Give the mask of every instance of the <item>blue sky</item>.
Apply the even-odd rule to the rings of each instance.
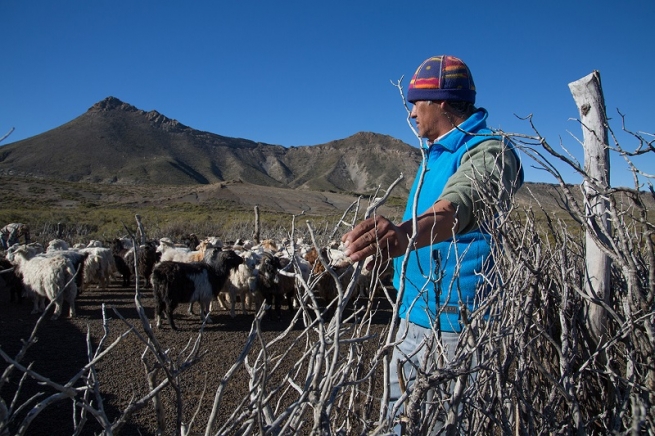
[[[12,128],[16,129],[4,144],[37,135],[74,119],[100,100],[112,95],[145,111],[154,110],[191,127],[222,135],[287,146],[315,145],[367,131],[390,135],[415,146],[419,143],[406,123],[406,115],[398,90],[391,84],[402,78],[405,89],[416,67],[429,56],[443,54],[459,56],[470,66],[478,89],[477,104],[490,110],[489,125],[510,132],[533,134],[528,123],[517,118],[532,115],[534,124],[553,147],[561,142],[575,157],[582,158],[581,147],[571,134],[582,138],[577,109],[567,85],[595,70],[600,71],[607,109],[614,131],[622,129],[617,109],[624,113],[628,129],[655,133],[653,118],[655,55],[652,20],[655,15],[655,1],[483,1],[460,2],[361,0],[320,2],[304,1],[205,1],[73,0],[60,2],[4,0],[0,2],[0,137]],[[612,184],[632,186],[632,180],[620,158],[612,161]],[[554,182],[551,176],[533,168],[528,159],[526,180]],[[655,159],[652,155],[635,161],[643,171],[654,173]],[[638,145],[634,140],[620,134],[621,145],[630,151]],[[566,181],[577,184],[580,179],[564,170]]]

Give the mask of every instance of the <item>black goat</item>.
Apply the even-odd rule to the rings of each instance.
[[[180,303],[191,303],[198,301],[201,307],[201,320],[207,318],[207,322],[212,322],[208,315],[211,301],[216,298],[229,276],[231,270],[236,269],[244,260],[232,250],[223,251],[213,248],[206,251],[204,262],[185,263],[172,261],[165,261],[160,263],[154,268],[151,278],[155,303],[155,315],[157,328],[161,326],[161,315],[166,316],[172,329],[177,330],[173,318],[173,312]]]
[[[125,256],[129,250],[124,247],[123,243],[120,239],[116,238],[112,242],[111,248],[115,263],[117,272],[121,275],[122,279],[122,287],[129,287],[133,268],[133,264],[129,266],[125,260]]]
[[[157,251],[156,245],[152,242],[149,242],[140,246],[138,251],[137,266],[138,275],[145,280],[145,288],[149,288],[151,284],[151,276],[155,266],[161,257],[161,253]]]
[[[0,289],[5,288],[9,291],[10,297],[10,302],[14,302],[21,303],[24,290],[21,277],[16,272],[12,263],[8,260],[4,258],[0,258]]]
[[[149,288],[151,284],[151,277],[155,264],[160,260],[161,254],[156,251],[156,246],[152,241],[139,246],[137,252],[137,265],[138,277],[144,279],[144,288]],[[134,249],[124,249],[122,242],[118,239],[114,239],[112,246],[112,253],[113,253],[117,271],[122,275],[122,286],[127,288],[130,284],[132,275],[134,271]]]
[[[281,304],[285,299],[291,313],[293,310],[293,298],[295,290],[295,278],[282,275],[278,273],[288,265],[289,260],[277,257],[270,253],[266,252],[262,256],[258,268],[257,290],[261,293],[267,305],[273,307],[273,299],[275,302],[275,314],[278,320],[282,319]],[[270,311],[267,316],[272,317]]]

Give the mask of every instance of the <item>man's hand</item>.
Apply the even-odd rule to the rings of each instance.
[[[397,226],[387,219],[381,216],[377,216],[363,221],[342,237],[345,248],[344,254],[354,262],[360,261],[372,255],[378,255],[381,264],[389,259],[403,255],[406,251],[412,232],[412,220],[408,220]],[[459,226],[456,215],[456,206],[448,200],[439,200],[426,211],[417,217],[417,236],[415,240],[413,249],[424,247],[451,238],[457,231]],[[368,270],[373,266],[367,265]]]
[[[405,253],[407,246],[409,237],[402,227],[396,226],[389,220],[381,216],[377,216],[365,220],[356,225],[353,230],[344,235],[341,240],[344,244],[345,248],[344,254],[354,262],[366,259],[368,256],[375,255],[380,256],[380,263],[384,263],[391,258],[397,257]]]

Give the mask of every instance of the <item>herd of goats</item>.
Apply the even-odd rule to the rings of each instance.
[[[0,289],[7,288],[11,302],[20,302],[24,296],[33,300],[33,313],[42,313],[51,301],[54,306],[53,320],[61,315],[64,302],[68,304],[71,318],[75,316],[75,299],[85,287],[107,288],[113,280],[120,281],[123,287],[136,285],[153,291],[156,326],[161,327],[161,317],[167,318],[170,328],[177,330],[172,314],[180,303],[188,303],[188,314],[193,314],[194,303],[199,302],[201,321],[211,323],[209,314],[214,300],[224,310],[229,310],[231,317],[236,316],[236,303],[240,302],[242,311],[258,310],[265,302],[269,317],[281,319],[283,302],[292,311],[302,290],[312,290],[312,303],[328,309],[340,290],[350,282],[355,268],[336,243],[317,250],[315,246],[298,241],[292,244],[287,241],[264,240],[259,243],[239,240],[232,244],[223,244],[217,237],[208,237],[189,244],[175,243],[168,237],[136,245],[130,238],[115,239],[106,244],[96,241],[72,246],[62,239],[54,239],[45,246],[38,243],[13,244],[0,254]],[[357,277],[355,296],[368,296],[372,281],[381,284],[378,277],[372,279],[365,267]]]

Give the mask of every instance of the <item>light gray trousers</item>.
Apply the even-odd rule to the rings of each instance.
[[[438,368],[442,367],[454,358],[456,350],[460,337],[460,333],[448,332],[441,332],[441,341],[436,341],[432,330],[417,325],[402,319],[395,340],[401,342],[394,348],[390,368],[390,385],[389,414],[393,413],[393,407],[403,393],[403,385],[409,392],[416,377],[416,367],[420,368]],[[433,428],[430,434],[437,434],[443,427],[443,421]],[[402,434],[402,427],[400,423],[394,427],[394,432],[398,435]],[[397,417],[404,412],[405,404],[402,404],[393,418]],[[432,348],[426,362],[424,362],[425,353],[429,350],[428,343],[432,344]],[[403,361],[402,372],[398,369]],[[430,401],[431,396],[429,393],[426,400]],[[455,386],[451,383],[450,390]],[[403,377],[403,382],[398,378]],[[427,407],[423,407],[424,413]]]

